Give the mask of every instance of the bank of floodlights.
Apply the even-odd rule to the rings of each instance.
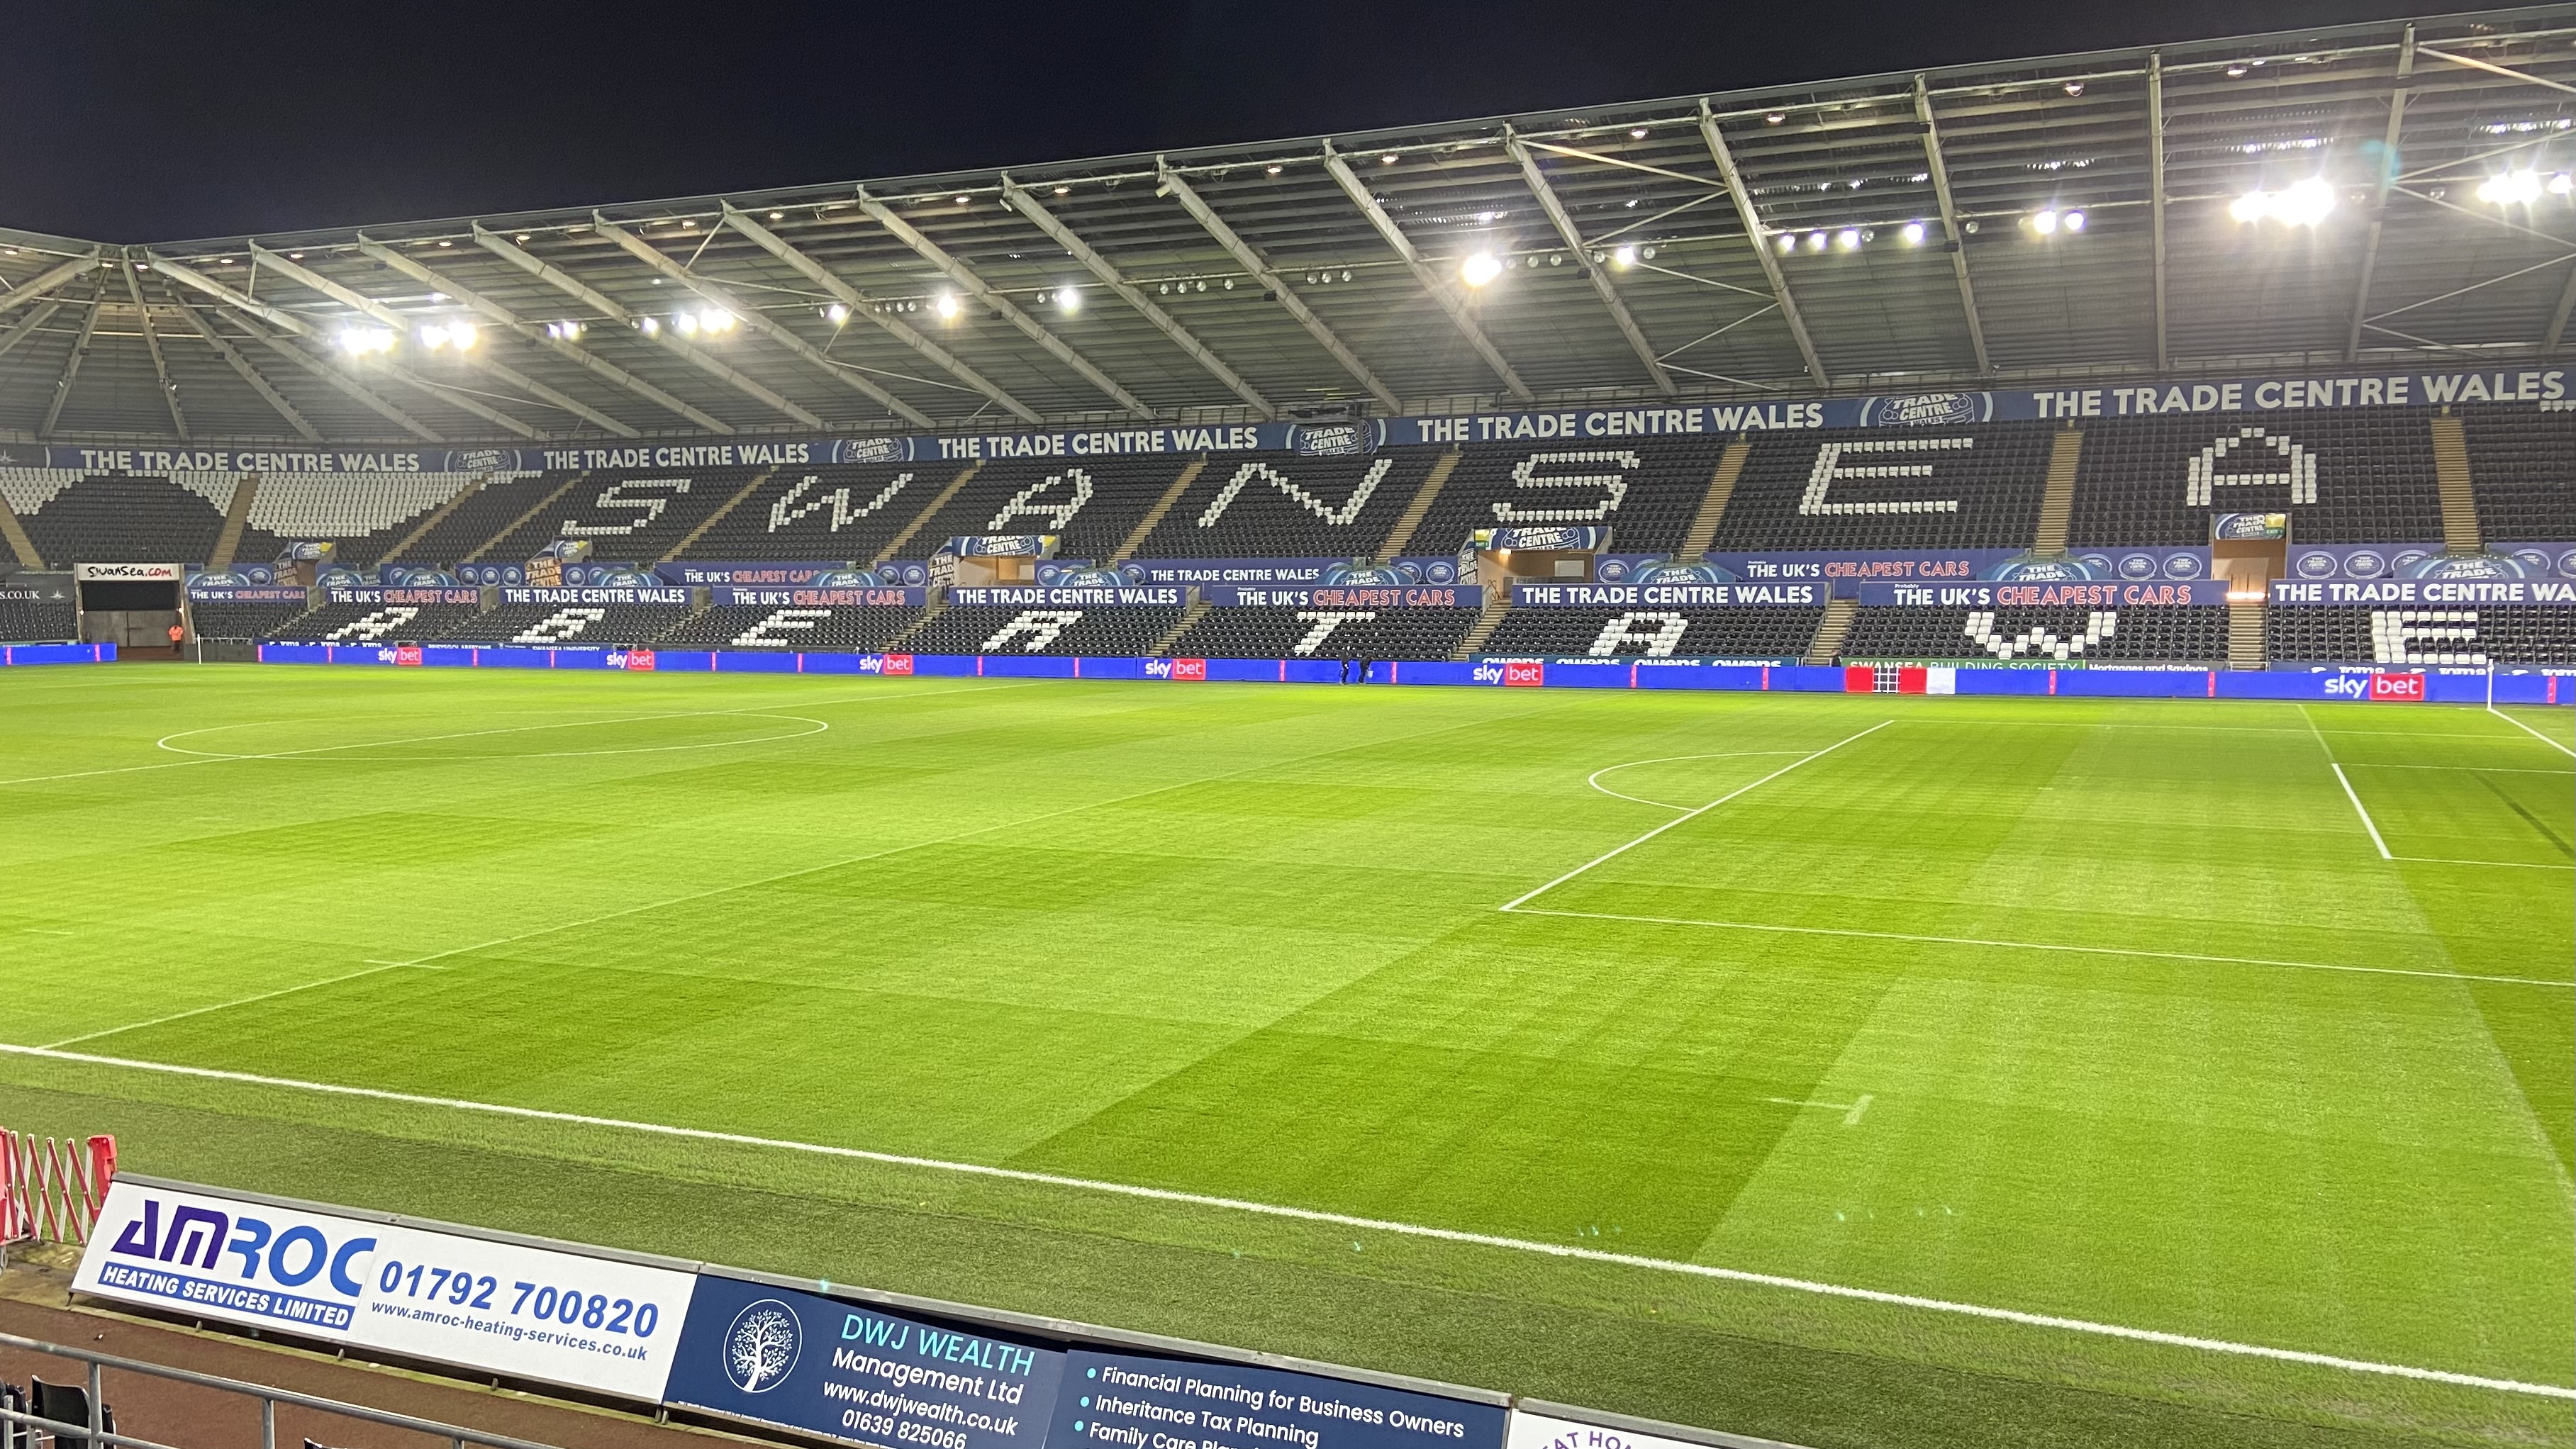
[[[2290,226],[2316,227],[2333,209],[2337,202],[2334,187],[2321,178],[2312,177],[2295,183],[2280,192],[2251,190],[2238,197],[2229,207],[2229,216],[2240,223],[2251,224],[2267,220]]]

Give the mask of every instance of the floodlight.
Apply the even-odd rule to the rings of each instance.
[[[2031,226],[2042,235],[2052,234],[2057,230],[2060,218],[2057,212],[2051,209],[2044,209],[2031,216]]]
[[[1822,251],[1827,243],[1827,234],[1820,230],[1810,233],[1807,240],[1811,250]]]
[[[2476,188],[2475,195],[2478,200],[2497,205],[2528,205],[2542,195],[2543,185],[2535,170],[2523,170],[2490,177]]]
[[[2316,226],[2333,208],[2336,202],[2334,188],[2322,179],[2311,177],[2295,183],[2275,200],[2272,210],[2275,217],[2286,224]]]
[[[471,322],[460,319],[449,323],[447,330],[448,343],[460,350],[471,349],[479,341],[479,334]]]
[[[1861,241],[1860,232],[1854,228],[1844,228],[1836,234],[1835,241],[1842,249],[1849,250],[1857,248]]]
[[[1623,269],[1634,265],[1637,259],[1637,251],[1633,245],[1622,245],[1615,249],[1611,257],[1613,264]]]
[[[1629,132],[1631,139],[1643,139],[1649,134],[1645,127],[1633,127]]]
[[[1055,299],[1059,309],[1068,314],[1079,312],[1082,304],[1082,297],[1078,287],[1066,286],[1058,289]]]
[[[836,327],[845,324],[850,316],[850,309],[844,304],[836,302],[825,308],[824,317]]]
[[[723,308],[709,308],[698,314],[698,324],[702,331],[713,333],[731,330],[736,322],[735,315]]]
[[[649,315],[641,318],[637,325],[642,332],[649,336],[658,335],[661,325],[658,319]]]
[[[2073,209],[2063,213],[2062,222],[2065,230],[2072,232],[2082,232],[2087,224],[2087,215],[2082,209]]]
[[[937,313],[941,318],[953,320],[958,316],[961,310],[961,305],[955,294],[942,292],[937,298],[934,305]]]
[[[695,314],[683,311],[674,316],[673,325],[683,336],[694,336],[699,330],[699,321]]]
[[[1777,249],[1784,255],[1794,252],[1796,245],[1796,238],[1793,234],[1781,233],[1777,239]]]
[[[1477,252],[1466,258],[1461,265],[1461,279],[1470,286],[1481,287],[1491,282],[1498,276],[1501,269],[1501,263],[1489,252]]]
[[[1399,157],[1394,153],[1386,153],[1381,156],[1380,160],[1382,165],[1391,165],[1395,163]]]
[[[1907,223],[1902,230],[1902,238],[1909,244],[1919,244],[1925,239],[1926,231],[1923,223],[1917,221]]]
[[[2563,172],[2552,176],[2547,185],[2548,191],[2555,195],[2565,196],[2576,190],[2576,176]]]

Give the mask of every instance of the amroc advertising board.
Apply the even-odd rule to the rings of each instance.
[[[690,1272],[524,1245],[397,1222],[372,1221],[123,1180],[113,1184],[73,1282],[77,1292],[171,1312],[646,1401],[661,1399],[697,1280]]]

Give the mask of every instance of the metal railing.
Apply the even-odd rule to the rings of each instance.
[[[102,1370],[112,1369],[255,1399],[260,1407],[262,1449],[276,1449],[276,1409],[284,1404],[446,1440],[452,1449],[483,1445],[491,1449],[551,1449],[555,1446],[296,1392],[8,1334],[0,1332],[0,1347],[85,1363],[89,1421],[85,1424],[53,1420],[0,1408],[0,1424],[22,1425],[47,1432],[58,1445],[84,1439],[94,1449],[177,1449],[173,1446],[108,1430],[104,1423],[107,1407],[102,1391]]]

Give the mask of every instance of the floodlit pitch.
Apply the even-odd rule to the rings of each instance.
[[[1638,693],[206,669],[13,672],[0,680],[0,1119],[23,1129],[118,1132],[130,1168],[1281,1350],[1814,1443],[2176,1439],[2526,1442],[2575,1432],[2576,740],[2568,711]]]

